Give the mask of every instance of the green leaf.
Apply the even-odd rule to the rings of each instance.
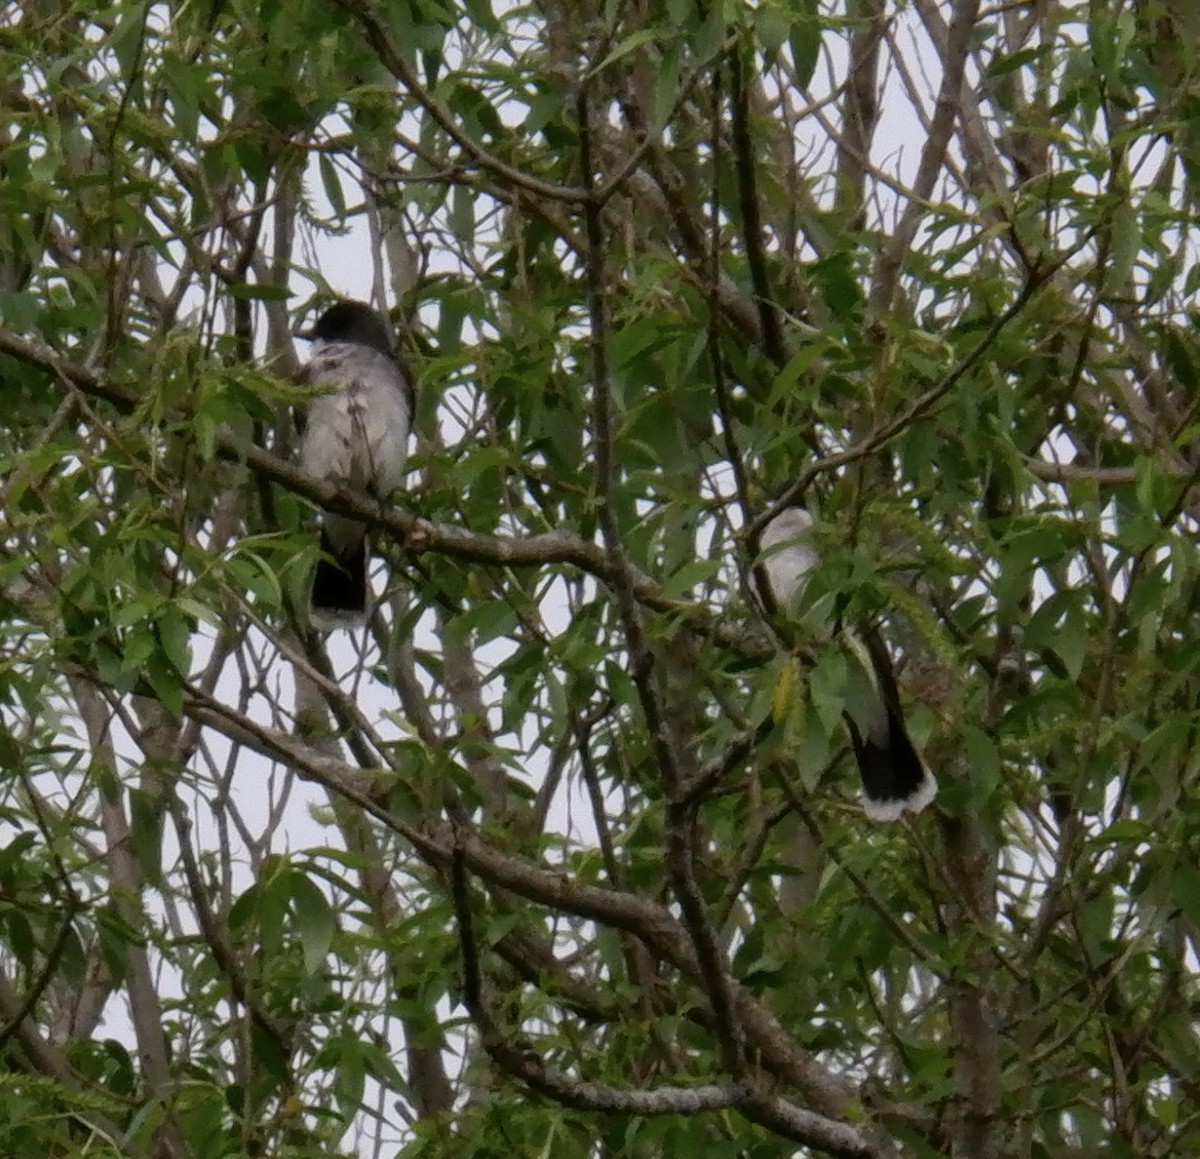
[[[720,570],[720,561],[699,558],[679,568],[663,586],[663,596],[669,600],[692,594],[695,588],[707,586]]]
[[[969,760],[971,771],[971,787],[978,795],[978,800],[983,800],[990,796],[1001,783],[1001,763],[994,739],[982,730],[972,725],[966,725],[961,729],[960,738]]]
[[[108,38],[108,45],[117,57],[123,76],[127,82],[132,82],[135,64],[141,58],[147,6],[144,0],[126,0],[126,4],[118,9],[118,18]]]
[[[1142,239],[1140,218],[1134,206],[1123,199],[1117,205],[1113,214],[1111,230],[1112,240],[1111,258],[1105,273],[1104,282],[1107,292],[1118,292],[1127,285],[1132,274],[1134,265],[1141,248]]]
[[[179,670],[169,662],[161,649],[155,647],[149,654],[142,672],[158,700],[177,719],[182,718],[183,712],[184,689]]]
[[[348,215],[340,177],[332,159],[324,152],[318,154],[318,166],[324,191],[334,215],[340,218],[344,218]]]
[[[36,299],[32,294],[25,292],[0,291],[0,316],[9,327],[18,332],[27,332],[36,330],[39,310]]]
[[[468,242],[474,239],[476,230],[474,210],[475,206],[475,195],[467,186],[459,185],[454,188],[451,195],[451,225],[456,237]]]
[[[655,130],[665,126],[669,121],[676,103],[680,98],[679,84],[684,58],[682,46],[673,42],[665,47],[658,67],[655,71],[653,107]]]
[[[157,624],[160,643],[167,662],[182,676],[186,677],[191,668],[190,649],[190,641],[192,626],[182,615],[166,613],[159,619]]]
[[[637,30],[621,40],[611,49],[606,57],[596,66],[594,71],[599,72],[609,68],[629,54],[634,52],[648,44],[653,44],[664,38],[662,30],[656,27],[650,27]]]
[[[1007,75],[1046,57],[1049,53],[1049,45],[1021,49],[1012,53],[997,53],[988,64],[986,71],[986,75],[992,78],[996,78]]]
[[[474,637],[480,643],[511,635],[519,621],[511,605],[498,600],[488,599],[479,602],[452,621],[452,630],[464,640]]]
[[[289,875],[292,914],[300,938],[306,972],[310,975],[316,975],[321,971],[332,944],[336,928],[336,919],[325,893],[305,873],[295,872]]]
[[[808,682],[812,702],[822,720],[825,732],[832,732],[838,725],[846,705],[847,659],[840,649],[831,648],[824,651],[809,673]]]
[[[823,30],[819,0],[789,0],[793,16],[789,36],[789,42],[797,85],[806,89],[813,79],[820,56]]]

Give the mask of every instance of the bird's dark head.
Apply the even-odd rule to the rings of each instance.
[[[349,300],[339,302],[328,308],[319,316],[314,326],[307,330],[297,332],[298,337],[330,343],[353,343],[366,346],[390,355],[394,353],[392,337],[386,324],[377,312],[364,303]]]

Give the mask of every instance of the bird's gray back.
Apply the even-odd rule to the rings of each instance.
[[[403,483],[411,410],[411,385],[402,367],[392,357],[357,343],[317,343],[303,376],[309,384],[338,388],[312,398],[300,447],[300,461],[306,472],[347,489],[386,498]]]

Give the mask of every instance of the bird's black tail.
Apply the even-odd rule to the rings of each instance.
[[[936,783],[913,746],[898,710],[889,704],[886,708],[886,728],[875,735],[864,736],[850,717],[846,718],[862,785],[864,811],[874,820],[897,820],[905,811],[918,812],[930,803],[936,793]]]
[[[932,801],[937,791],[936,781],[915,749],[905,727],[895,677],[887,649],[876,632],[847,633],[846,639],[870,676],[871,694],[867,703],[860,706],[858,721],[848,711],[845,717],[862,783],[864,812],[874,820],[887,821],[896,820],[906,811],[917,813]]]
[[[365,621],[368,588],[367,579],[368,544],[365,534],[357,537],[348,545],[339,549],[330,540],[327,531],[322,530],[321,545],[322,555],[317,563],[312,585],[311,600],[311,617],[313,625],[320,629],[357,626]]]

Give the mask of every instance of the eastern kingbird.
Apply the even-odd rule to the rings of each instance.
[[[843,712],[861,778],[864,811],[873,819],[882,821],[897,820],[905,811],[918,812],[935,798],[937,784],[915,749],[905,729],[896,682],[886,647],[874,632],[859,634],[843,629],[842,638],[862,667],[871,693],[855,713]],[[763,529],[760,536],[761,562],[773,601],[781,612],[789,612],[819,560],[811,538],[814,518],[800,507],[782,509]]]
[[[299,454],[299,465],[306,473],[346,491],[385,501],[403,482],[414,395],[411,381],[395,356],[388,327],[376,312],[361,302],[342,301],[325,310],[311,329],[296,334],[313,342],[311,358],[301,371],[300,382],[330,389],[309,401]],[[331,512],[323,513],[321,552],[312,584],[311,619],[316,628],[353,627],[365,621],[367,601],[368,536],[365,525]]]

